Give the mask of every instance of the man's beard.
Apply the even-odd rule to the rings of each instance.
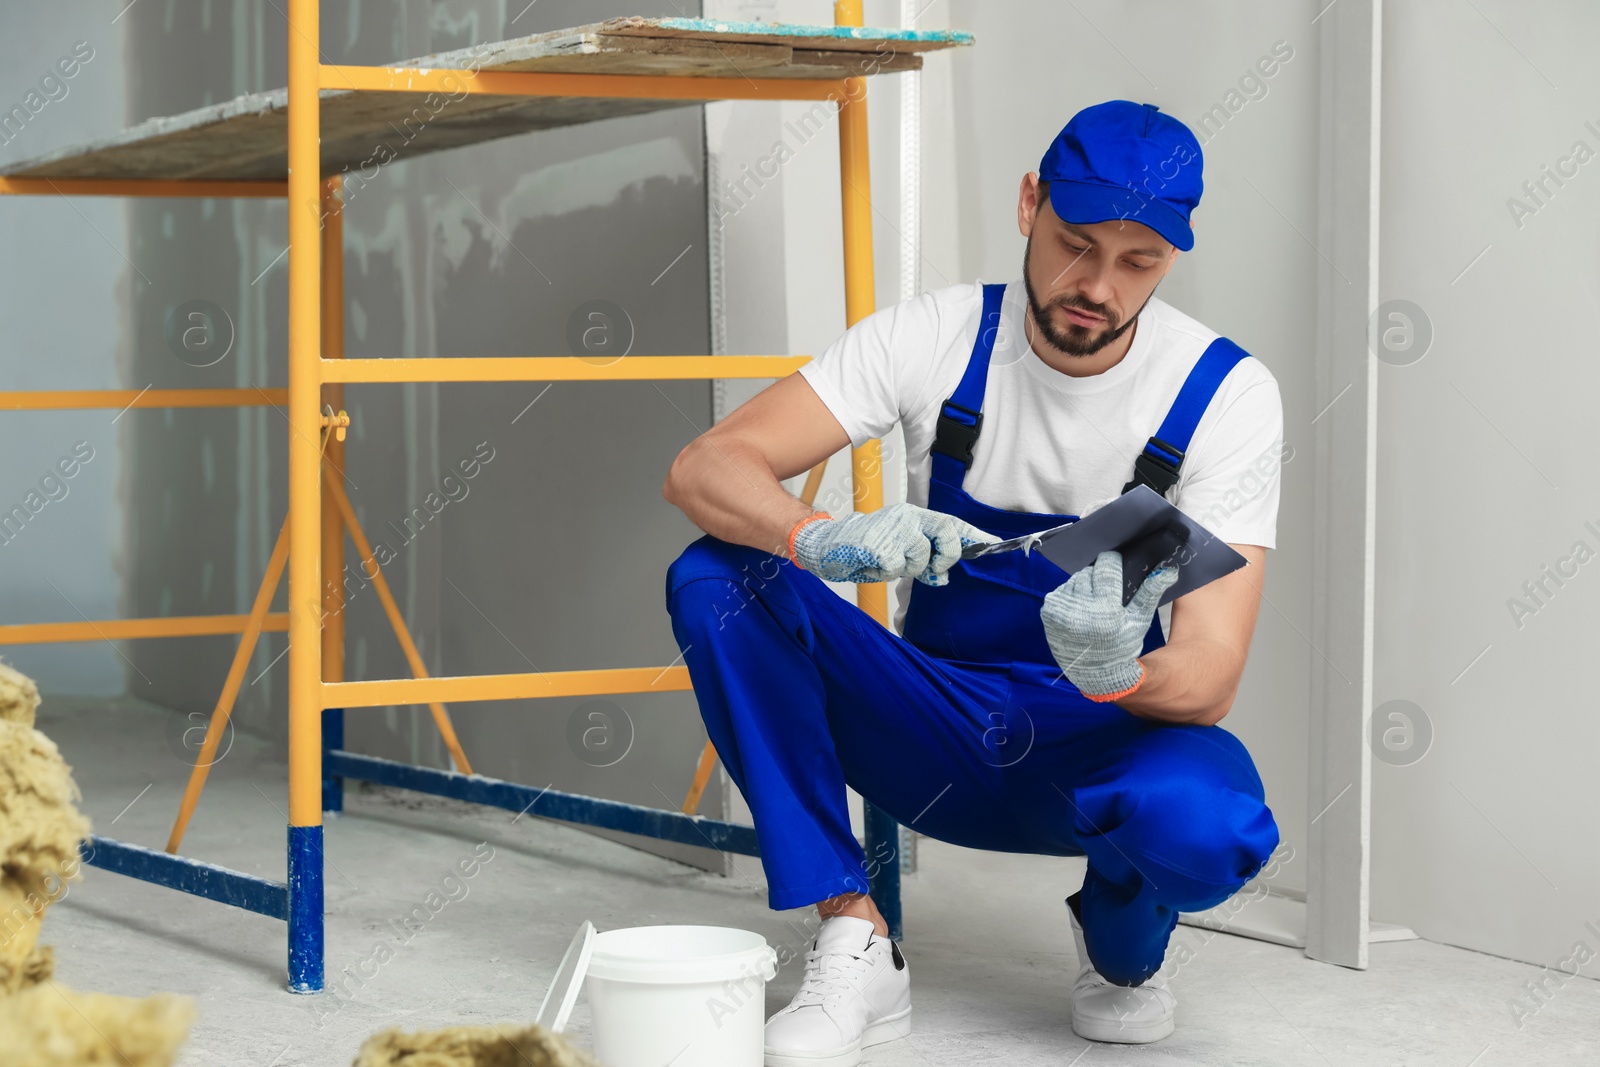
[[[1025,251],[1023,277],[1032,319],[1042,335],[1055,348],[1072,356],[1091,356],[1118,339],[1137,322],[1139,315],[1148,303],[1149,296],[1136,314],[1119,326],[1115,313],[1105,306],[1093,304],[1079,297],[1060,297],[1043,307],[1037,298],[1028,269],[1033,238],[1030,233]],[[1103,317],[1105,323],[1099,336],[1093,333],[1093,328],[1070,323],[1064,330],[1055,325],[1050,313],[1054,307],[1071,308]]]

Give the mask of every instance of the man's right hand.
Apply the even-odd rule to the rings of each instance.
[[[873,512],[851,514],[839,519],[820,519],[802,526],[794,539],[795,562],[824,580],[873,583],[911,576],[930,587],[948,584],[947,571],[960,559],[962,547],[1001,540],[953,516],[902,502]]]

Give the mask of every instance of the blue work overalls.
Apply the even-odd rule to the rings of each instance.
[[[753,812],[773,909],[794,908],[869,887],[864,854],[850,828],[845,785],[922,834],[974,849],[1087,857],[1087,876],[1076,898],[1091,962],[1113,983],[1138,984],[1159,969],[1179,912],[1204,910],[1226,900],[1267,863],[1280,838],[1251,758],[1239,740],[1222,727],[1163,724],[1085,697],[1062,675],[1049,650],[1039,613],[1044,595],[1070,577],[1038,553],[999,553],[957,563],[944,587],[914,586],[901,638],[781,556],[705,536],[688,547],[667,572],[667,604],[710,738]],[[942,408],[927,505],[1005,538],[1071,522],[1076,516],[1004,511],[979,502],[961,489],[978,429],[1004,285],[988,285],[977,339],[961,382]],[[1220,380],[1246,353],[1220,338],[1197,363],[1145,454],[1171,476]],[[1164,644],[1158,615],[1144,639],[1145,653]]]

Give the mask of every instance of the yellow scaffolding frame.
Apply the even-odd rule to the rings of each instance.
[[[355,707],[430,704],[459,773],[471,773],[442,703],[690,690],[687,668],[675,666],[429,678],[339,481],[345,465],[343,387],[349,383],[651,380],[784,377],[807,362],[807,357],[731,356],[632,356],[604,366],[568,357],[344,359],[341,179],[321,174],[319,89],[607,98],[833,101],[838,107],[846,323],[851,326],[873,310],[875,301],[865,77],[810,79],[460,71],[326,65],[319,60],[319,0],[288,0],[288,181],[140,180],[0,177],[0,195],[99,195],[123,197],[286,197],[289,209],[288,389],[178,389],[0,392],[0,410],[275,406],[286,409],[289,422],[288,515],[249,615],[197,616],[0,626],[0,644],[234,634],[242,636],[167,847],[176,852],[203,785],[259,634],[288,631],[289,869],[285,915],[290,925],[289,980],[294,992],[322,989],[322,914],[323,712]],[[353,682],[344,680],[343,589],[321,576],[343,572],[345,533],[373,568],[375,586],[415,677]],[[883,506],[880,445],[873,441],[851,451],[855,507],[866,512]],[[858,586],[858,606],[887,626],[887,596],[883,585]],[[683,808],[692,812],[715,764],[715,752],[707,744]],[[834,0],[836,25],[861,27],[862,0]],[[288,575],[288,612],[268,611],[284,569]],[[805,499],[815,496],[821,464],[807,480]]]

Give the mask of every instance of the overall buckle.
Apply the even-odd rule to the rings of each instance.
[[[1163,496],[1177,482],[1185,452],[1153,435],[1145,448],[1136,459],[1134,477],[1123,488],[1124,494],[1142,483],[1147,485]],[[1151,449],[1172,455],[1176,460],[1168,459],[1166,455],[1161,455]]]
[[[936,424],[936,435],[931,449],[960,461],[965,468],[970,468],[974,459],[973,448],[979,437],[983,419],[982,411],[976,411],[947,399],[942,406]],[[954,409],[972,417],[972,424],[968,425],[949,415],[948,409]]]

